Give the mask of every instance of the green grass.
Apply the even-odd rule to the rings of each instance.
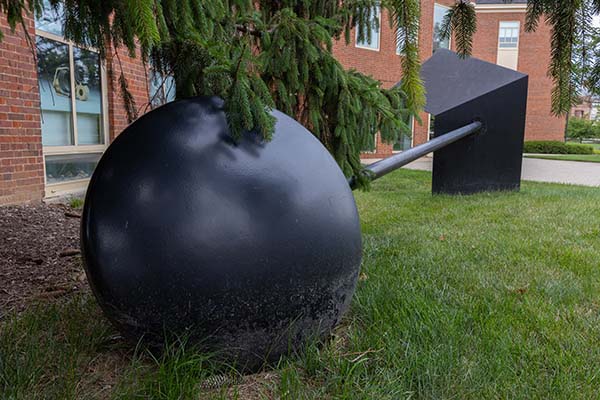
[[[69,206],[74,209],[78,209],[83,207],[84,201],[84,199],[79,197],[73,197],[69,199]]]
[[[401,170],[375,183],[370,193],[356,193],[364,236],[363,274],[351,310],[331,343],[324,346],[311,345],[302,355],[283,359],[275,369],[257,377],[239,377],[233,370],[211,363],[209,358],[174,343],[163,356],[151,357],[144,350],[132,351],[118,341],[111,341],[112,329],[101,317],[93,301],[86,297],[33,309],[0,325],[0,399],[67,399],[104,398],[127,399],[224,399],[229,398],[342,399],[593,399],[600,394],[600,191],[593,188],[525,182],[520,193],[500,193],[469,196],[431,196],[429,173]],[[218,373],[241,384],[211,390],[203,389],[201,383]]]
[[[524,157],[531,158],[544,159],[553,160],[574,161],[583,162],[587,162],[600,163],[600,154],[579,155],[563,154],[557,154],[549,155],[551,154],[543,155],[533,154],[529,154]]]

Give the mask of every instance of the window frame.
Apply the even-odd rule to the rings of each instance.
[[[371,47],[364,45],[359,44],[358,37],[358,29],[355,28],[355,47],[361,49],[362,49],[379,52],[381,47],[381,7],[382,6],[379,5],[375,6],[375,7],[377,11],[377,17],[379,22],[377,32],[378,30],[377,37],[377,47]],[[372,35],[371,38],[372,40]]]
[[[445,16],[447,12],[452,8],[450,7],[442,4],[436,3],[434,2],[433,12],[432,19],[433,24],[432,27],[432,52],[435,52],[436,49],[433,49],[433,45],[435,37],[434,38],[435,32],[435,23],[436,25],[435,16],[435,10],[436,6],[445,9],[446,11],[444,15]],[[448,39],[448,50],[452,50],[452,33],[451,33]]]
[[[102,154],[108,146],[109,138],[108,97],[108,89],[106,63],[99,56],[100,66],[101,112],[101,132],[103,139],[103,144],[85,145],[79,145],[77,121],[77,115],[76,96],[70,95],[71,109],[71,119],[73,139],[73,144],[60,146],[42,145],[44,178],[45,192],[46,197],[54,196],[61,193],[80,189],[91,178],[75,179],[57,183],[48,183],[46,171],[46,156],[78,154]],[[70,75],[71,93],[74,93],[75,74],[74,47],[93,52],[99,53],[98,49],[90,47],[77,45],[61,36],[41,30],[35,27],[35,35],[46,39],[55,41],[68,46],[68,51]],[[40,113],[44,112],[40,108]]]
[[[518,21],[512,20],[506,21],[499,21],[498,27],[497,44],[497,48],[501,50],[509,50],[518,51],[520,43],[521,26],[521,22],[517,20]],[[517,41],[514,46],[508,47],[502,47],[501,45],[500,38],[506,36],[501,36],[501,29],[508,29],[515,30],[516,28],[517,34]],[[504,28],[501,26],[504,24],[516,24],[516,27]]]

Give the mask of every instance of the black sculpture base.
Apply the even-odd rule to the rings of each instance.
[[[434,134],[438,137],[476,121],[482,122],[482,129],[477,133],[435,151],[433,162],[433,176],[432,189],[433,193],[455,194],[469,194],[487,191],[518,190],[520,186],[527,100],[528,78],[525,74],[474,58],[460,58],[456,53],[443,49],[438,49],[433,56],[423,64],[421,73],[427,92],[427,100],[426,111],[435,115]]]
[[[143,336],[148,342],[161,344],[166,333],[188,338],[240,368],[254,370],[313,339],[327,336],[348,307],[354,291],[361,261],[361,234],[355,202],[347,181],[332,157],[314,136],[294,120],[274,110],[277,124],[272,141],[265,144],[250,132],[237,143],[229,136],[221,99],[196,98],[171,103],[145,115],[120,134],[102,157],[91,179],[82,216],[81,242],[87,275],[95,295],[106,314],[126,337],[136,340]]]

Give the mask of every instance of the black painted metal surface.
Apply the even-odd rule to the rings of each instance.
[[[371,172],[372,179],[377,179],[432,152],[443,148],[466,137],[479,132],[483,123],[476,121],[435,138],[427,142],[369,165],[365,169]],[[354,187],[354,180],[350,180],[351,187]]]
[[[301,345],[308,339],[327,335],[348,307],[355,288],[361,257],[360,227],[354,199],[346,179],[332,157],[313,135],[291,118],[274,110],[277,123],[273,140],[265,145],[251,132],[237,143],[230,138],[220,99],[194,98],[168,104],[143,116],[120,134],[103,155],[89,185],[82,218],[81,243],[88,279],[99,302],[108,317],[127,337],[137,340],[142,334],[151,342],[162,342],[164,331],[188,336],[243,368],[254,369]]]
[[[422,66],[422,74],[427,92],[427,111],[435,115],[435,138],[475,121],[482,121],[483,127],[480,132],[435,151],[433,161],[433,193],[468,194],[485,191],[518,190],[520,186],[527,97],[528,79],[527,75],[473,58],[461,59],[453,52],[446,50],[439,50]]]
[[[239,142],[230,138],[221,99],[201,97],[170,103],[141,117],[118,136],[102,157],[90,181],[82,217],[81,244],[88,280],[106,315],[128,338],[160,344],[169,333],[189,338],[241,368],[252,371],[313,339],[327,336],[348,307],[356,285],[361,258],[361,238],[357,210],[348,182],[329,153],[311,133],[288,116],[274,110],[277,123],[272,142],[264,143],[254,133],[246,133]],[[429,151],[434,151],[433,191],[437,193],[473,193],[477,191],[515,189],[519,187],[528,77],[475,59],[461,60],[453,53],[440,50],[422,68],[428,95],[427,110],[435,114],[435,140],[368,167],[377,179]]]

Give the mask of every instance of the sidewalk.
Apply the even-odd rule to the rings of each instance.
[[[600,163],[594,163],[554,160],[550,160],[527,158],[523,158],[522,180],[571,184],[596,187],[600,187]],[[412,162],[403,168],[418,170],[431,171],[432,167],[432,158],[428,156]],[[363,160],[367,163],[371,163],[376,160]]]

